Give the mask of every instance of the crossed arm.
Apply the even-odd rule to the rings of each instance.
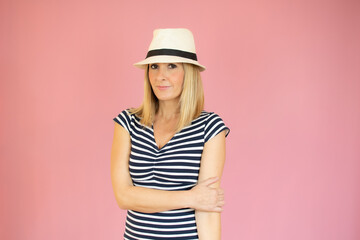
[[[129,159],[131,148],[130,136],[126,130],[115,122],[115,127],[114,136],[111,154],[111,176],[113,188],[116,200],[120,208],[125,209],[133,210],[146,213],[150,213],[182,208],[192,208],[196,209],[196,222],[200,239],[220,239],[220,213],[224,204],[223,193],[219,186],[219,181],[222,171],[225,158],[225,135],[223,131],[205,144],[202,157],[198,184],[190,190],[186,191],[166,191],[133,186],[129,171]],[[206,234],[211,235],[208,238]]]
[[[225,131],[223,131],[214,137],[205,144],[202,155],[200,171],[199,176],[199,182],[211,176],[216,176],[220,178],[222,174],[225,160]],[[196,209],[195,214],[198,232],[199,238],[201,240],[203,239],[208,240],[217,240],[221,239],[221,217],[219,212],[203,211],[200,209]],[[211,186],[215,188],[220,188],[220,181],[218,181],[211,185]]]

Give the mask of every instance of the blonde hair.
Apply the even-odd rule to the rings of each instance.
[[[190,123],[200,115],[204,107],[204,95],[200,71],[199,67],[192,64],[187,63],[183,63],[184,71],[184,79],[182,92],[180,98],[179,104],[180,110],[180,117],[177,126],[176,132],[178,132],[184,127],[190,125]],[[148,70],[148,66],[145,70],[144,93],[144,97],[143,102],[141,106],[130,110],[131,114],[136,114],[140,119],[140,123],[147,126],[151,127],[153,122],[154,118],[159,106],[159,102],[152,89],[149,79]]]

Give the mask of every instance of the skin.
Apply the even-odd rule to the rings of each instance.
[[[159,101],[159,109],[155,116],[153,126],[155,139],[159,148],[163,146],[172,138],[175,133],[176,125],[180,116],[178,104],[180,99],[182,88],[184,76],[184,70],[182,64],[174,63],[157,63],[149,65],[149,77],[150,83],[155,94]]]
[[[222,189],[220,187],[220,181],[225,159],[225,132],[220,133],[207,142],[204,146],[201,162],[198,184],[189,191],[165,191],[133,186],[128,167],[131,148],[129,133],[123,128],[119,124],[115,123],[115,128],[111,156],[111,175],[114,193],[118,204],[120,208],[133,210],[147,213],[158,212],[182,208],[194,208],[196,211],[196,221],[199,235],[199,239],[211,240],[220,239],[221,235],[221,230],[220,213],[224,204],[224,197]],[[153,123],[154,134],[158,148],[162,147],[172,138],[175,133],[176,124],[179,119],[179,109],[178,104],[181,94],[184,76],[184,70],[181,63],[158,63],[149,65],[149,79],[154,92],[159,101],[159,108]]]
[[[202,155],[200,171],[199,176],[199,182],[203,181],[208,178],[212,176],[216,176],[220,178],[222,174],[225,160],[225,131],[223,131],[214,137],[205,144]],[[195,210],[196,221],[198,230],[199,240],[221,240],[221,217],[219,212],[213,212],[203,211],[199,209]],[[220,187],[220,180],[211,185],[211,187],[218,188]]]

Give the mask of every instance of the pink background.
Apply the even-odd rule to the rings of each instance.
[[[112,118],[125,108],[138,106],[142,99],[143,72],[131,65],[144,58],[155,27],[188,27],[195,35],[199,61],[208,68],[203,74],[207,110],[217,112],[231,129],[227,142],[227,158],[223,181],[227,203],[223,216],[223,239],[260,240],[353,240],[360,238],[360,1],[294,0],[195,1],[126,1],[104,0],[81,1],[1,0],[0,5],[0,109],[1,113],[0,124],[0,239],[62,240],[67,239],[122,239],[125,212],[117,207],[112,191],[109,166],[113,127]]]

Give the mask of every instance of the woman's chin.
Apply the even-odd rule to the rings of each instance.
[[[180,99],[179,97],[167,96],[157,96],[158,100],[161,101],[179,101]]]

